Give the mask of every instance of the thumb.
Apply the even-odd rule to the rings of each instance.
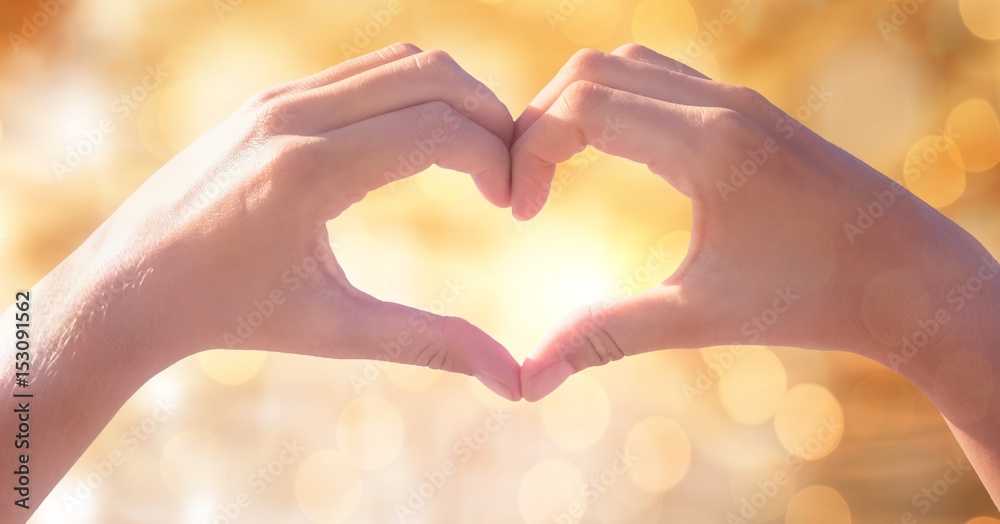
[[[522,394],[526,400],[536,401],[549,394],[572,374],[589,367],[603,365],[623,357],[666,348],[696,348],[710,345],[708,338],[712,334],[704,310],[691,304],[685,299],[680,285],[663,285],[625,297],[583,307],[571,314],[545,335],[524,362],[521,369]]]
[[[399,304],[374,299],[357,305],[351,319],[350,340],[344,340],[345,345],[358,349],[363,357],[421,366],[474,376],[494,392],[512,401],[520,400],[520,365],[502,345],[483,331],[464,319],[439,315]]]

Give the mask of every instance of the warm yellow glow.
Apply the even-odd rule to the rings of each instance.
[[[659,416],[653,416],[642,420],[633,426],[626,439],[625,449],[641,458],[629,471],[630,478],[638,487],[651,492],[664,492],[674,487],[682,481],[687,474],[691,464],[691,443],[685,430],[674,420]]]
[[[450,204],[478,194],[476,187],[469,175],[440,168],[436,166],[432,166],[415,178],[419,186],[427,196],[444,204]]]
[[[959,7],[962,18],[965,24],[972,33],[981,38],[989,40],[995,40],[1000,39],[1000,3],[992,0],[959,0]]]
[[[615,0],[588,0],[584,2],[575,2],[567,1],[559,2],[558,6],[546,13],[547,18],[553,26],[574,43],[586,47],[596,47],[610,36],[617,27],[622,10],[621,3]]]
[[[763,423],[773,416],[778,403],[783,399],[787,385],[786,373],[782,362],[770,351],[764,348],[755,348],[746,351],[742,356],[735,357],[732,367],[722,375],[719,381],[719,396],[723,406],[733,419],[741,423],[752,425]]]
[[[362,494],[362,480],[358,471],[347,457],[336,451],[323,450],[315,453],[304,460],[297,473],[294,484],[295,497],[301,510],[310,521],[319,524],[334,524],[343,522],[354,514],[358,507]]]
[[[226,350],[213,350],[198,353],[195,357],[202,371],[212,379],[222,384],[231,385],[237,385],[248,381],[259,374],[267,358],[267,353],[262,351]]]
[[[634,41],[662,53],[675,57],[684,52],[685,45],[690,43],[698,31],[698,17],[691,5],[685,0],[643,0],[635,10],[632,22],[632,34]]]
[[[392,383],[398,387],[406,391],[415,392],[423,391],[431,387],[439,381],[444,372],[419,366],[389,363],[385,369],[385,374]]]
[[[197,499],[206,494],[216,493],[220,495],[225,482],[229,460],[227,449],[213,432],[199,429],[189,429],[176,434],[166,443],[161,454],[159,466],[163,484],[175,499],[182,503]]]
[[[357,467],[363,470],[375,470],[388,466],[398,455],[404,442],[405,430],[402,418],[397,408],[385,398],[369,395],[357,398],[347,405],[341,413],[337,425],[337,443],[344,454],[352,460]]]
[[[785,524],[851,524],[852,520],[850,509],[844,497],[835,489],[825,486],[814,485],[805,488],[798,492],[788,506]]]
[[[929,136],[921,139],[912,146],[907,155],[903,174],[906,187],[923,200],[937,208],[942,208],[952,203],[962,195],[966,186],[965,166],[961,153],[953,140],[939,136]]]
[[[547,435],[559,446],[571,451],[581,451],[593,445],[604,435],[610,419],[609,402],[603,386],[595,380],[586,375],[578,374],[568,379],[562,386],[540,402],[542,420]]]
[[[975,173],[980,173],[990,169],[1000,162],[1000,122],[993,107],[988,101],[980,99],[970,99],[956,106],[949,115],[945,129],[950,133],[960,152],[966,170]]]
[[[521,515],[527,524],[546,524],[552,522],[552,515],[563,516],[565,522],[578,522],[586,509],[586,501],[581,495],[581,488],[585,482],[584,477],[572,463],[563,459],[545,459],[530,468],[520,481],[518,498]]]
[[[785,513],[789,503],[796,492],[797,481],[795,467],[781,454],[769,449],[755,449],[745,453],[733,466],[730,484],[735,509],[734,514],[748,521],[766,522],[775,519]]]
[[[887,446],[894,444],[907,435],[912,426],[915,413],[913,397],[903,379],[894,373],[882,372],[870,375],[857,384],[849,397],[846,407],[847,426],[851,432],[871,445]]]
[[[839,444],[843,435],[844,423],[844,415],[839,402],[829,390],[816,384],[800,384],[789,389],[777,407],[774,420],[775,430],[779,440],[788,452],[808,460],[813,461],[823,458],[833,451]]]

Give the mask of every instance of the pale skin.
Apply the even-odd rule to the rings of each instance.
[[[947,300],[949,292],[996,263],[973,237],[905,190],[898,191],[885,214],[859,235],[849,236],[843,227],[892,184],[880,173],[798,125],[752,90],[715,83],[683,65],[639,46],[627,45],[610,54],[585,50],[576,55],[515,122],[499,99],[442,52],[398,44],[309,77],[263,91],[155,173],[80,248],[31,289],[32,393],[32,508],[26,511],[5,500],[0,521],[25,520],[134,392],[160,370],[199,351],[221,347],[287,352],[330,358],[390,360],[472,375],[509,400],[543,398],[574,372],[630,355],[667,348],[696,348],[739,342],[851,351],[894,366],[935,400],[995,501],[1000,500],[1000,415],[993,399],[994,372],[1000,371],[1000,329],[991,323],[1000,304],[999,278],[986,278],[958,311]],[[521,367],[496,340],[464,320],[439,316],[378,300],[354,288],[336,262],[324,225],[374,189],[434,164],[470,174],[486,200],[528,220],[541,210],[555,166],[590,144],[642,164],[693,200],[692,244],[683,266],[662,285],[626,298],[580,309],[545,336]],[[889,356],[941,306],[952,315],[903,365]],[[263,324],[233,340],[238,322],[278,289],[284,298]],[[763,146],[769,155],[732,193],[731,168]],[[749,340],[744,325],[785,297],[780,316]],[[13,382],[4,381],[2,427],[17,427]],[[597,140],[610,121],[623,130],[613,141]],[[14,326],[14,306],[0,317],[0,326]],[[291,271],[301,283],[292,290],[284,277]],[[15,345],[9,328],[4,327],[5,348]],[[14,452],[4,451],[4,464],[14,464]],[[6,353],[5,369],[13,369],[13,355]],[[415,160],[401,169],[400,157]]]

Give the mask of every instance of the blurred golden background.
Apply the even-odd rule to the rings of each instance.
[[[156,377],[129,401],[35,515],[34,523],[190,522],[194,523],[481,522],[888,524],[917,523],[1000,524],[992,503],[932,404],[919,390],[889,370],[853,355],[779,348],[723,349],[657,352],[581,373],[537,405],[503,401],[471,379],[412,367],[245,352],[210,352],[185,360]],[[611,50],[633,40],[680,59],[719,80],[752,86],[818,133],[898,180],[971,232],[1000,257],[1000,122],[1000,3],[995,0],[354,0],[5,0],[0,15],[0,157],[0,297],[32,285],[74,249],[152,172],[256,91],[401,40],[444,50],[499,94],[515,117],[572,53],[583,46]],[[536,220],[522,225],[482,200],[469,179],[437,168],[379,190],[330,224],[331,241],[350,278],[359,288],[380,297],[467,318],[504,343],[520,361],[551,324],[578,305],[653,285],[670,274],[687,250],[690,202],[642,167],[589,150],[563,165],[549,205]],[[645,267],[651,249],[672,253],[664,268]]]

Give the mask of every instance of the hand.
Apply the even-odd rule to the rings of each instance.
[[[533,218],[545,201],[556,165],[589,145],[643,164],[693,201],[693,224],[690,250],[678,270],[660,286],[633,295],[584,308],[569,316],[537,345],[522,366],[522,394],[530,401],[546,396],[572,373],[630,355],[666,348],[696,348],[727,344],[763,344],[853,351],[894,367],[924,389],[939,406],[997,501],[1000,484],[997,432],[1000,415],[994,407],[970,415],[970,406],[994,406],[993,373],[1000,369],[995,309],[1000,303],[1000,266],[973,237],[893,181],[801,126],[750,89],[717,83],[677,62],[635,45],[627,45],[610,54],[587,50],[576,54],[517,120],[512,154],[512,208],[517,219]],[[959,350],[972,353],[961,366],[951,354]],[[614,140],[605,140],[611,127],[620,131]]]
[[[263,91],[155,173],[75,252],[31,290],[33,392],[46,401],[44,412],[33,416],[31,450],[46,461],[32,465],[32,496],[43,499],[119,408],[145,381],[179,359],[202,350],[223,347],[291,352],[324,357],[385,359],[473,375],[508,400],[520,400],[519,365],[499,343],[467,322],[376,300],[352,287],[331,250],[325,224],[371,190],[434,165],[470,173],[486,199],[499,206],[510,205],[509,150],[513,121],[507,109],[486,86],[473,79],[442,51],[423,52],[412,45],[396,45],[306,78]],[[17,426],[14,406],[7,405],[2,424]],[[10,503],[0,513],[0,520],[12,521],[7,511],[19,511]],[[4,325],[14,325],[14,307],[3,315]],[[11,400],[13,385],[8,381],[4,394]]]
[[[400,44],[342,64],[314,76],[263,91],[222,124],[189,147],[153,176],[103,228],[132,240],[124,245],[141,245],[146,264],[155,269],[145,283],[164,304],[186,304],[183,310],[149,312],[163,327],[155,335],[170,340],[170,332],[183,327],[186,339],[173,344],[185,354],[216,347],[286,351],[324,357],[385,359],[474,375],[506,399],[519,400],[519,365],[500,344],[469,323],[378,300],[353,288],[331,252],[325,223],[362,198],[369,191],[434,164],[469,173],[485,197],[497,206],[509,206],[509,144],[513,122],[506,108],[489,89],[462,70],[447,54]],[[411,165],[400,167],[401,156]]]

